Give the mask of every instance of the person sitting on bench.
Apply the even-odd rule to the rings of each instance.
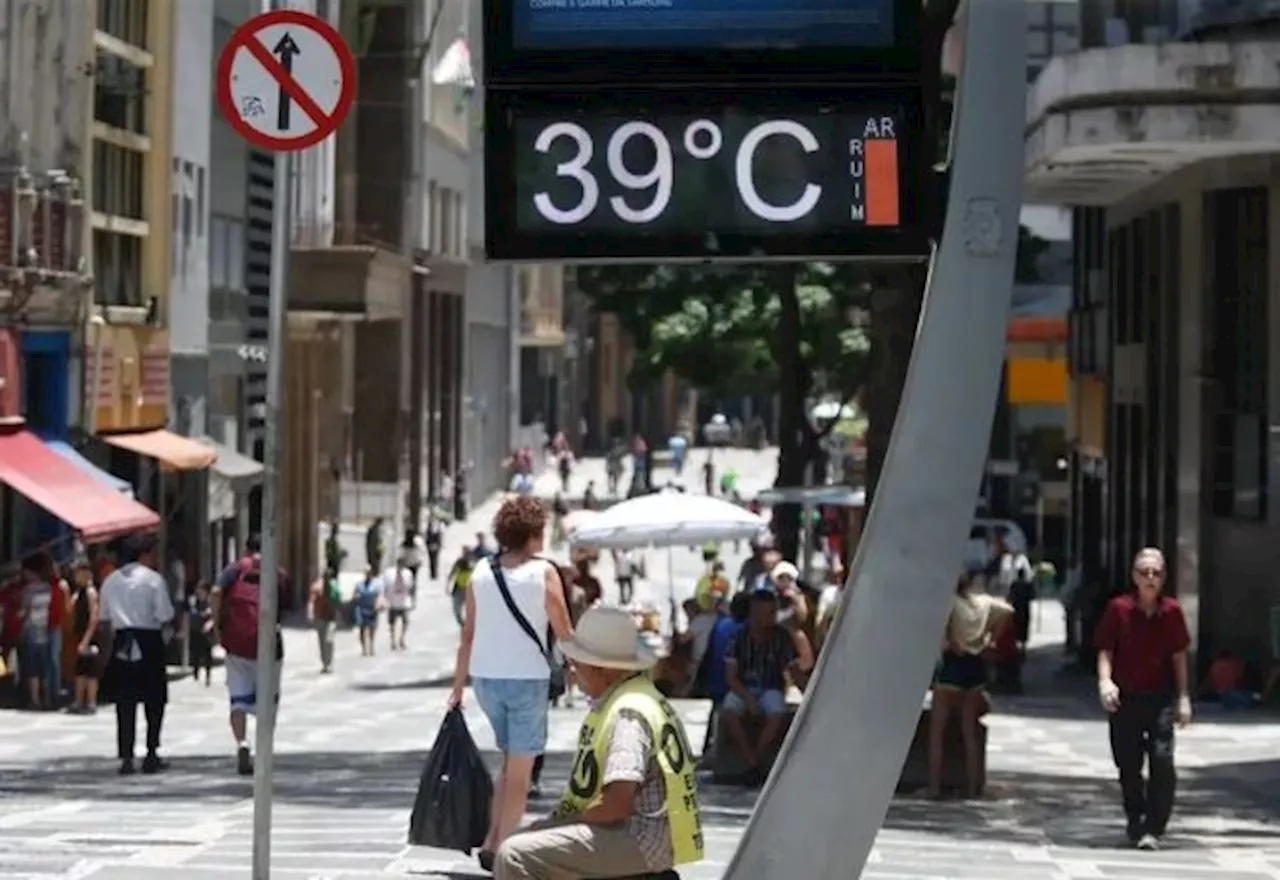
[[[728,651],[725,670],[730,691],[722,703],[720,721],[731,745],[747,761],[747,783],[761,783],[783,732],[788,709],[785,698],[787,673],[800,677],[813,667],[813,654],[808,639],[800,629],[790,629],[778,624],[778,597],[772,589],[762,588],[751,592],[747,623],[735,633]],[[764,722],[756,743],[749,742],[744,723],[746,715],[763,716]]]

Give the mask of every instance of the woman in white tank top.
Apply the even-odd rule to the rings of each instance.
[[[526,496],[506,500],[495,517],[493,530],[501,551],[499,556],[477,563],[465,599],[465,614],[449,707],[460,706],[469,676],[478,702],[493,728],[497,745],[502,754],[502,765],[497,779],[490,828],[478,858],[483,869],[492,870],[493,853],[519,823],[525,811],[533,764],[545,748],[549,702],[548,627],[560,639],[572,637],[572,625],[556,565],[536,556],[542,551],[547,517],[541,500]],[[538,637],[536,643],[505,602],[494,571],[500,571],[515,608]]]

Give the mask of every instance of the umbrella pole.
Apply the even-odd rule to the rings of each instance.
[[[668,572],[669,594],[671,629],[671,636],[673,644],[677,633],[677,624],[678,606],[676,600],[674,574],[674,554],[673,549],[670,545],[668,548]]]

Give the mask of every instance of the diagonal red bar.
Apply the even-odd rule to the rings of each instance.
[[[243,43],[244,47],[265,69],[271,77],[275,79],[292,100],[309,116],[317,127],[332,126],[333,119],[314,100],[256,37],[252,36]]]

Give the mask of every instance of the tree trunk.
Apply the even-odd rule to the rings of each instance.
[[[779,382],[779,456],[776,487],[795,487],[804,485],[806,468],[813,446],[812,431],[806,418],[805,405],[811,381],[800,353],[801,311],[796,289],[798,270],[795,265],[778,268],[779,323],[776,336],[775,351]],[[799,533],[801,505],[785,504],[775,507],[775,534],[778,550],[785,559],[799,563]]]
[[[868,510],[882,471],[911,356],[927,270],[925,266],[905,266],[886,271],[878,280],[871,298],[870,323],[870,374],[866,392],[868,425],[866,437],[866,494]]]

